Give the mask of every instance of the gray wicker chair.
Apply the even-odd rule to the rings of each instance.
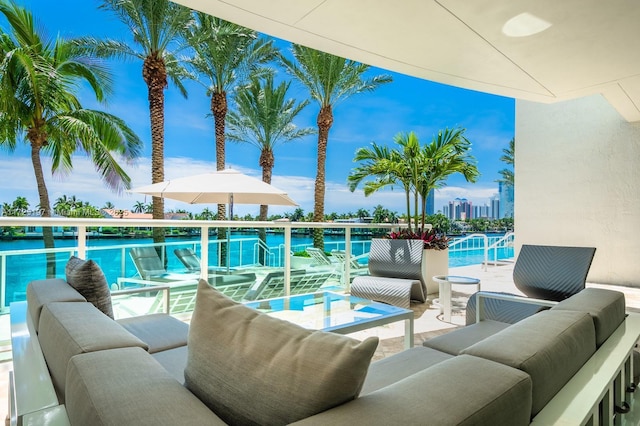
[[[351,294],[358,297],[386,303],[405,308],[410,308],[410,300],[425,302],[427,293],[426,284],[422,275],[422,258],[423,244],[422,240],[378,239],[373,239],[371,245],[369,256],[369,275],[363,275],[355,277],[351,286]]]
[[[587,276],[596,248],[590,247],[573,247],[557,246],[523,245],[514,266],[513,275],[514,285],[528,297],[554,301],[561,301],[579,292],[584,289]],[[484,304],[483,318],[512,324],[534,314],[540,310],[539,306],[508,301],[489,299],[485,299]],[[469,300],[466,310],[466,325],[476,323],[476,298],[474,294]]]

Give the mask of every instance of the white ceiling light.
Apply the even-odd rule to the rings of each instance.
[[[529,13],[525,12],[518,15],[512,18],[505,23],[502,29],[502,32],[509,37],[524,37],[533,35],[541,32],[549,28],[552,24],[540,18]]]

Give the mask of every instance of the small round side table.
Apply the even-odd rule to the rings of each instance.
[[[480,283],[480,279],[471,277],[444,275],[433,276],[433,281],[439,284],[439,300],[444,322],[451,322],[451,313],[452,309],[451,296],[451,285],[476,285],[477,291],[481,291]]]

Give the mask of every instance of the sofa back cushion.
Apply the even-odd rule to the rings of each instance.
[[[304,418],[356,398],[361,390],[371,358],[378,344],[378,337],[371,337],[362,342],[337,334],[307,330],[294,324],[273,317],[237,303],[208,285],[206,281],[200,279],[195,308],[189,329],[187,366],[185,370],[185,385],[227,423],[238,424],[283,425]]]
[[[140,348],[120,348],[77,355],[71,358],[69,364],[66,385],[67,396],[65,405],[71,425],[222,425],[226,424],[171,376],[152,356]]]
[[[564,310],[586,312],[591,316],[594,322],[596,337],[596,344],[598,348],[608,338],[624,320],[626,315],[625,311],[626,307],[624,293],[604,289],[594,288],[587,288],[579,293],[555,305],[551,310]]]
[[[90,302],[105,314],[113,319],[114,317],[112,306],[110,290],[105,277],[100,267],[93,260],[85,260],[72,256],[66,265],[65,269],[67,282]]]
[[[42,307],[49,302],[86,302],[87,300],[64,280],[60,279],[32,280],[27,286],[26,295],[29,315],[37,333],[39,330],[39,323]]]
[[[423,425],[494,426],[498,425],[519,426],[529,425],[531,408],[531,379],[526,373],[498,363],[467,355],[460,355],[443,361],[378,390],[364,395],[353,401],[293,424],[297,426],[353,425],[381,426],[394,425]]]
[[[522,370],[531,376],[533,388],[532,418],[542,409],[595,352],[595,332],[593,322],[588,314],[581,312],[563,311],[559,310],[553,311],[549,310],[536,314],[513,325],[463,350],[462,354],[467,354],[491,360]]]
[[[39,340],[55,388],[63,403],[65,392],[64,386],[68,362],[74,355],[113,348],[132,347],[140,347],[147,351],[147,345],[89,303],[71,302],[53,302],[44,306],[40,317]],[[123,363],[123,368],[127,367]]]

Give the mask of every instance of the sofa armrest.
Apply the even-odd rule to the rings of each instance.
[[[639,367],[634,365],[632,359],[635,345],[640,337],[640,314],[631,313],[609,338],[602,345],[596,352],[556,395],[532,421],[531,425],[570,424],[584,424],[597,423],[598,418],[604,419],[605,423],[613,419],[616,406],[620,406],[628,402],[624,398],[633,398],[633,394],[626,393],[626,389],[633,379],[633,369]],[[598,407],[602,404],[604,412],[600,413]]]
[[[10,379],[10,418],[20,422],[25,415],[58,406],[59,402],[41,349],[39,341],[31,320],[31,316],[27,314],[27,302],[12,302],[10,315],[12,340],[13,373]]]
[[[484,318],[484,299],[503,300],[546,307],[550,307],[554,306],[559,302],[553,301],[526,297],[503,293],[497,293],[482,291],[476,293],[477,300],[476,317],[476,322],[481,322]]]

